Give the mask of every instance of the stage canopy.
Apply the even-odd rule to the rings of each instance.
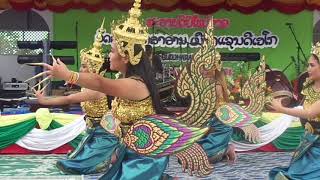
[[[189,9],[200,14],[211,14],[220,9],[236,10],[246,14],[254,13],[259,10],[267,11],[273,9],[275,9],[283,13],[290,14],[298,13],[303,10],[313,10],[320,9],[320,0],[143,0],[143,9],[155,9],[161,11],[172,11],[176,9]],[[54,12],[64,12],[71,9],[85,9],[91,12],[95,12],[101,10],[110,10],[114,9],[127,10],[132,6],[133,0],[0,0],[0,9],[4,9],[13,8],[17,10],[26,10],[33,8],[40,10],[50,10]]]

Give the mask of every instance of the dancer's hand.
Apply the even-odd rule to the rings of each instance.
[[[44,67],[48,70],[45,73],[52,76],[53,77],[67,81],[68,81],[71,75],[71,72],[67,67],[59,58],[57,59],[56,60],[53,56],[52,58],[53,60],[53,64],[51,65],[47,64],[43,64],[43,68]]]
[[[38,90],[37,90],[34,88],[32,89],[35,96],[36,96],[37,100],[40,104],[43,104],[45,100],[44,89]]]
[[[269,105],[269,107],[270,107],[276,112],[277,112],[281,113],[283,108],[282,101],[283,98],[276,98],[278,99],[273,99]]]
[[[258,143],[261,142],[261,135],[259,129],[253,124],[252,124],[239,128],[243,130],[245,135],[245,139],[249,141],[250,142],[254,143]]]

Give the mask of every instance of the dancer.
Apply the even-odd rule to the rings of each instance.
[[[277,167],[273,169],[269,172],[269,179],[276,179],[319,179],[320,173],[320,141],[319,137],[320,129],[319,123],[320,119],[320,63],[320,44],[318,41],[315,46],[312,47],[311,54],[309,61],[308,71],[309,77],[304,84],[304,87],[302,93],[305,97],[303,104],[303,109],[289,108],[283,106],[280,99],[274,99],[270,105],[276,112],[283,113],[293,116],[301,117],[301,122],[305,128],[305,133],[301,141],[299,146],[295,152],[290,163],[289,167]]]
[[[103,116],[109,112],[107,96],[103,93],[85,88],[82,88],[80,92],[66,96],[48,98],[43,95],[43,89],[35,92],[38,102],[43,105],[60,105],[76,103],[81,103],[82,110],[85,114],[84,119],[87,125],[86,135],[85,135],[80,143],[74,151],[68,155],[67,159],[57,161],[57,167],[66,174],[89,174],[103,172],[109,165],[112,159],[107,155],[113,153],[108,150],[109,147],[114,145],[116,141],[114,136],[109,136],[107,130],[112,132],[112,120],[108,126],[104,123],[105,130],[100,123]],[[80,72],[87,73],[93,73],[102,77],[105,74],[107,62],[105,60],[105,56],[102,52],[102,36],[105,32],[104,25],[104,19],[101,26],[97,31],[97,34],[95,38],[95,42],[93,44],[93,48],[89,49],[84,49],[80,51],[81,67]]]
[[[135,7],[130,10],[130,16],[127,21],[119,23],[114,23],[112,27],[113,41],[111,47],[111,52],[109,53],[110,61],[110,69],[121,72],[120,79],[109,79],[93,73],[78,73],[70,71],[59,59],[54,60],[53,66],[47,66],[51,74],[55,77],[65,80],[72,85],[76,83],[81,86],[102,92],[105,94],[116,97],[112,103],[112,117],[117,123],[114,135],[110,133],[103,138],[109,142],[108,147],[103,148],[104,154],[99,155],[108,160],[102,165],[106,174],[101,179],[160,179],[168,163],[168,157],[154,158],[140,155],[125,147],[121,141],[131,125],[142,117],[157,113],[161,113],[160,101],[157,92],[154,79],[149,62],[144,54],[144,48],[146,44],[148,36],[147,29],[141,25],[138,19],[141,13],[139,8],[140,6],[140,1],[136,1],[134,5]],[[57,164],[58,168],[68,172],[70,166],[74,166],[76,162],[60,161]],[[127,33],[126,28],[133,25],[133,31]],[[116,158],[111,162],[112,157]],[[130,168],[134,165],[135,169]],[[98,140],[97,144],[101,143]]]
[[[229,144],[233,130],[230,126],[226,125],[219,121],[214,114],[209,122],[209,126],[211,129],[208,134],[198,141],[198,142],[204,149],[206,153],[209,158],[210,163],[214,163],[219,161],[223,159],[223,157],[227,157],[230,162],[234,162],[236,159],[235,147],[231,144]],[[211,79],[212,81],[216,81],[216,101],[217,107],[229,102],[229,94],[223,70],[216,66],[213,70],[209,71],[204,71],[203,73],[206,77]],[[220,57],[218,54],[217,58],[220,59]]]
[[[109,168],[103,176],[102,179],[119,179],[123,178],[128,179],[140,178],[149,179],[159,179],[162,175],[168,161],[167,155],[175,154],[181,162],[184,169],[188,169],[189,175],[195,173],[200,176],[204,176],[212,173],[212,168],[209,164],[207,156],[202,147],[195,142],[203,136],[208,130],[208,128],[201,128],[206,124],[213,112],[215,105],[215,101],[211,102],[215,96],[215,82],[212,83],[200,73],[200,68],[211,69],[215,62],[215,41],[213,37],[213,26],[211,22],[208,26],[206,36],[207,40],[196,54],[195,57],[189,65],[183,68],[181,73],[177,82],[177,91],[181,97],[191,97],[192,102],[187,112],[177,117],[173,117],[162,114],[162,110],[152,74],[149,62],[144,52],[144,48],[148,38],[148,34],[145,27],[141,25],[139,18],[141,14],[140,7],[140,0],[136,0],[133,7],[129,12],[129,16],[127,20],[121,22],[113,23],[112,28],[113,39],[111,51],[109,55],[110,59],[110,69],[119,71],[122,75],[121,78],[115,80],[101,77],[94,74],[72,72],[59,60],[54,60],[53,65],[43,64],[48,70],[46,74],[65,80],[72,84],[76,84],[111,95],[116,97],[112,104],[112,115],[108,116],[113,118],[117,125],[114,134],[118,139],[117,144],[109,148],[109,151],[116,155],[116,161],[110,164]]]

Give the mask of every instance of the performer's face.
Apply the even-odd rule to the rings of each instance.
[[[81,62],[80,72],[88,73],[89,71],[87,65],[88,64],[82,63]]]
[[[128,60],[128,58],[122,57],[119,53],[115,43],[115,41],[113,41],[111,45],[111,50],[109,54],[110,62],[110,69],[116,71],[124,71],[127,66]]]
[[[308,71],[309,77],[312,80],[320,80],[320,66],[319,62],[315,57],[311,56],[309,59]]]

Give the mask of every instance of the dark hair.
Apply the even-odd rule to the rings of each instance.
[[[152,53],[152,46],[148,44],[148,45],[145,46],[145,52],[147,56],[150,56]]]
[[[104,63],[102,65],[99,70],[99,74],[100,73],[103,71],[109,71],[110,69],[110,64],[109,57],[105,57],[104,59]]]
[[[311,55],[317,60],[318,64],[320,64],[320,61],[318,56],[314,54]]]
[[[137,76],[141,78],[143,78],[142,79],[146,85],[150,93],[150,95],[152,99],[153,106],[156,112],[157,113],[164,114],[168,114],[168,112],[161,106],[160,101],[158,90],[155,83],[156,82],[153,73],[151,66],[150,61],[146,60],[148,59],[145,52],[143,50],[141,45],[135,45],[134,47],[134,51],[135,55],[142,51],[142,55],[141,59],[139,63],[135,65],[130,65],[132,64],[128,63],[128,69],[127,67],[126,77]]]
[[[118,71],[111,70],[110,67],[110,59],[108,55],[104,60],[105,60],[100,69],[99,72],[100,73],[105,70],[107,72],[116,72]]]

